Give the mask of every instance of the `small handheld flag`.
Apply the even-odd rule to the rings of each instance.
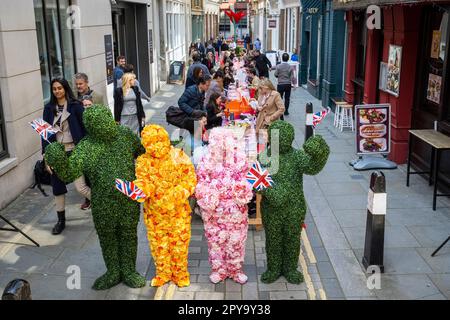
[[[59,132],[55,129],[48,123],[41,118],[31,121],[30,123],[31,127],[45,140],[49,142],[49,138],[53,135]]]
[[[329,107],[326,109],[321,111],[314,114],[313,115],[313,127],[315,130],[317,126],[331,111],[331,109]]]
[[[252,166],[246,176],[246,178],[250,184],[252,184],[253,188],[257,190],[258,191],[272,187],[274,184],[274,182],[269,173],[267,169],[263,169],[258,161],[256,161]]]
[[[115,188],[125,195],[133,200],[140,202],[142,202],[145,200],[146,196],[142,190],[140,189],[132,182],[127,181],[119,179],[114,180],[116,184]]]

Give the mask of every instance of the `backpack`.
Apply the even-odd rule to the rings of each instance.
[[[48,196],[42,187],[42,184],[49,185],[51,184],[51,177],[47,170],[45,168],[45,164],[44,160],[38,160],[35,165],[34,170],[34,177],[35,181],[33,186],[30,188],[33,189],[37,186],[38,188],[45,197],[49,197]]]
[[[166,114],[166,121],[170,124],[175,126],[179,128],[184,128],[185,124],[185,119],[188,117],[186,113],[178,107],[172,106],[171,106],[167,109]]]

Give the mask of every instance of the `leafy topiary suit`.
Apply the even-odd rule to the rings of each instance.
[[[134,159],[145,151],[138,137],[126,127],[116,125],[110,110],[103,106],[92,106],[84,112],[83,121],[88,133],[86,137],[77,145],[71,156],[67,158],[63,145],[54,142],[46,148],[45,157],[48,164],[53,167],[60,178],[67,182],[72,181],[84,174],[92,184],[92,213],[95,226],[98,234],[107,272],[95,281],[93,288],[97,290],[104,290],[114,286],[122,281],[130,287],[136,288],[145,286],[145,278],[136,272],[137,241],[137,228],[140,212],[140,205],[115,189],[115,179],[119,178],[130,181],[135,180],[135,170]]]
[[[184,287],[190,285],[190,276],[188,270],[188,251],[191,234],[191,210],[188,199],[194,192],[197,181],[194,167],[189,157],[180,149],[175,148],[171,145],[168,133],[163,127],[156,125],[147,125],[142,132],[142,143],[147,152],[139,157],[136,164],[136,184],[147,196],[144,206],[144,220],[147,227],[147,232],[151,251],[156,267],[156,276],[151,280],[151,285],[159,287],[171,280],[180,287]]]
[[[292,146],[295,136],[295,131],[291,124],[283,121],[275,121],[269,128],[269,140],[271,147],[259,155],[260,161],[264,167],[278,160],[278,172],[272,172],[276,166],[272,165],[269,169],[275,184],[273,188],[266,189],[261,192],[262,196],[261,208],[262,214],[262,220],[266,235],[267,271],[261,275],[261,281],[265,283],[271,283],[275,281],[283,274],[289,283],[300,284],[303,280],[303,275],[297,269],[300,250],[300,239],[302,227],[306,212],[306,205],[303,193],[303,174],[312,175],[318,174],[326,164],[329,154],[329,148],[324,139],[320,136],[311,137],[304,145],[302,150],[296,150]],[[279,130],[279,154],[271,152],[276,141],[271,141],[273,130]]]

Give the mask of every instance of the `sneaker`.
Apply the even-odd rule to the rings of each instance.
[[[91,204],[90,200],[86,199],[84,203],[80,206],[81,210],[89,210],[91,208]]]

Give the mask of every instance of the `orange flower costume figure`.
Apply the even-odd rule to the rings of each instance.
[[[147,152],[137,159],[136,168],[136,179],[135,183],[147,196],[144,206],[144,219],[147,229],[151,252],[156,266],[156,275],[152,280],[151,285],[159,287],[172,280],[179,287],[189,286],[190,282],[188,270],[188,250],[191,234],[191,209],[189,205],[188,198],[194,193],[197,182],[193,164],[188,156],[181,150],[171,146],[168,133],[163,127],[156,125],[150,125],[145,127],[142,133],[142,143]]]

